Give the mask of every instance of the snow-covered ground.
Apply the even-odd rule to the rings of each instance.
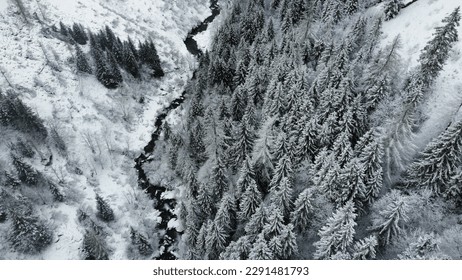
[[[115,213],[116,221],[107,225],[108,237],[107,242],[112,249],[111,259],[127,259],[125,250],[129,240],[129,230],[131,226],[150,236],[155,236],[154,228],[159,219],[150,201],[137,186],[137,179],[133,161],[147,143],[153,130],[156,114],[172,100],[180,95],[196,64],[195,58],[188,53],[183,41],[189,30],[210,15],[209,0],[155,0],[45,0],[23,1],[31,24],[25,24],[12,0],[0,0],[0,66],[9,82],[0,75],[0,87],[8,90],[10,82],[16,93],[44,120],[48,128],[54,128],[63,138],[67,146],[67,154],[60,156],[54,148],[44,149],[43,154],[53,153],[54,159],[52,166],[44,167],[39,160],[33,163],[34,167],[56,181],[63,181],[61,186],[68,199],[62,204],[39,206],[37,211],[54,229],[55,234],[53,242],[40,257],[47,259],[80,259],[79,252],[84,230],[76,219],[76,209],[83,208],[92,213],[96,207],[95,193],[99,194],[108,201]],[[54,24],[58,26],[60,21],[69,26],[76,22],[95,32],[107,25],[111,27],[116,35],[125,40],[129,35],[135,41],[152,38],[157,47],[166,76],[160,80],[150,80],[141,83],[125,78],[123,87],[115,90],[107,90],[92,76],[77,76],[72,61],[74,53],[73,47],[55,38],[46,38],[41,31],[42,27]],[[4,258],[34,258],[9,252]],[[75,166],[83,171],[83,175],[74,174]],[[144,103],[137,102],[143,96]]]
[[[458,0],[419,0],[401,11],[397,17],[384,23],[383,30],[385,35],[384,44],[391,42],[395,36],[400,35],[402,42],[401,54],[408,60],[405,62],[410,70],[417,65],[419,56],[421,51],[432,37],[435,27],[445,25],[441,21],[457,7],[462,5],[462,1]],[[417,145],[421,147],[425,146],[429,141],[440,133],[455,116],[458,109],[462,102],[462,82],[460,79],[462,68],[462,42],[458,41],[454,46],[447,62],[435,83],[432,94],[424,106],[424,111],[428,115],[428,119],[423,125],[416,138]],[[459,39],[462,35],[462,26],[458,26]]]

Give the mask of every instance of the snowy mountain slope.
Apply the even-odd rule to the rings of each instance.
[[[39,147],[42,159],[54,155],[52,165],[46,166],[36,157],[30,163],[46,176],[59,183],[66,197],[65,203],[53,203],[46,199],[36,210],[41,217],[49,222],[54,232],[53,243],[39,256],[30,256],[7,251],[6,244],[0,245],[0,255],[5,258],[79,259],[84,230],[77,220],[76,211],[81,206],[90,214],[96,210],[95,193],[99,194],[108,201],[115,213],[116,220],[105,227],[112,252],[110,259],[127,259],[126,247],[129,241],[129,230],[132,226],[156,242],[154,229],[158,218],[150,200],[139,190],[133,160],[148,141],[153,130],[156,113],[180,95],[186,82],[191,76],[196,61],[186,50],[183,40],[190,29],[210,14],[207,0],[185,1],[131,1],[115,0],[105,1],[81,0],[77,1],[47,0],[24,2],[30,24],[25,23],[12,0],[0,0],[0,68],[5,75],[0,77],[2,91],[10,88],[45,121],[46,126],[60,135],[67,147],[67,152],[60,152],[51,143],[46,147]],[[75,52],[73,47],[60,40],[44,35],[41,30],[51,25],[58,25],[60,20],[70,26],[76,21],[95,33],[106,25],[111,27],[116,35],[125,40],[129,35],[135,41],[152,38],[157,47],[166,76],[159,80],[148,80],[141,83],[125,76],[123,88],[108,90],[92,76],[77,75],[73,58]],[[7,165],[7,153],[1,159],[2,165]]]
[[[386,37],[383,41],[384,44],[390,43],[397,35],[400,35],[402,42],[401,55],[407,61],[408,70],[417,65],[419,56],[421,51],[432,37],[435,27],[442,25],[441,20],[462,4],[460,0],[419,0],[401,11],[397,17],[384,23],[383,30]],[[458,26],[459,40],[453,47],[450,57],[436,81],[429,99],[425,105],[423,111],[427,112],[428,118],[420,130],[416,138],[416,144],[421,147],[425,146],[430,140],[439,134],[456,115],[459,115],[458,110],[462,102],[462,83],[460,79],[460,75],[462,67],[462,59],[461,55],[462,43],[460,40],[460,34],[462,34],[462,26]]]

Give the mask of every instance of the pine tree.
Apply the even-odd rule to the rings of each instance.
[[[287,155],[283,155],[279,160],[274,171],[274,174],[271,180],[269,187],[270,191],[280,185],[283,179],[286,178],[291,182],[293,174],[292,163],[290,159]]]
[[[340,172],[337,183],[339,186],[339,192],[334,198],[338,205],[342,205],[348,201],[354,201],[356,209],[362,209],[362,201],[364,201],[366,186],[364,182],[363,166],[358,160],[357,158],[354,158],[346,164],[346,165]]]
[[[209,225],[205,240],[206,248],[206,253],[209,259],[218,259],[221,252],[225,249],[228,242],[228,234],[226,230],[220,225],[212,221]]]
[[[205,162],[206,158],[206,147],[203,141],[204,137],[204,133],[201,122],[197,120],[195,124],[190,131],[189,136],[189,151],[191,155],[191,156],[197,163],[201,163]]]
[[[367,143],[358,158],[363,167],[363,172],[364,176],[363,179],[365,186],[363,194],[365,203],[370,204],[377,198],[382,187],[383,181],[383,158],[384,154],[382,141],[377,133],[373,133],[373,137],[369,143]]]
[[[238,214],[239,218],[243,221],[247,221],[255,212],[259,205],[261,204],[262,200],[262,195],[260,191],[259,191],[255,181],[251,178],[250,184],[246,186],[246,191],[242,194],[239,206],[240,210]]]
[[[223,260],[242,260],[247,259],[251,248],[252,248],[252,245],[248,237],[249,236],[242,236],[236,241],[231,241],[231,242],[224,252],[223,251],[220,255],[220,259]]]
[[[252,163],[249,158],[246,158],[239,172],[239,177],[236,185],[237,187],[237,195],[238,197],[242,195],[249,187],[249,186],[255,182],[254,177],[255,179],[255,175]]]
[[[255,177],[257,184],[263,192],[267,192],[270,181],[273,174],[274,167],[273,162],[273,157],[271,153],[272,146],[274,139],[272,129],[275,119],[268,119],[262,126],[258,132],[259,138],[255,142],[255,144],[252,155],[252,161],[255,171]]]
[[[391,239],[402,233],[403,227],[408,220],[409,206],[407,201],[399,191],[393,190],[380,200],[376,202],[375,208],[377,213],[375,218],[373,220],[372,230],[378,233],[379,244],[386,245],[390,243]]]
[[[84,235],[82,243],[82,247],[81,249],[83,253],[85,260],[109,260],[109,250],[103,236],[100,235],[88,229]]]
[[[76,42],[81,45],[85,45],[87,42],[88,41],[88,37],[84,29],[80,24],[74,23],[73,26],[72,31],[70,28],[69,30],[72,37],[75,41]]]
[[[150,256],[154,252],[152,246],[148,241],[147,237],[146,237],[132,228],[130,228],[130,237],[132,245],[136,246],[137,249],[139,253],[143,256]]]
[[[108,222],[114,220],[114,214],[112,209],[109,205],[100,195],[96,194],[97,210],[97,216],[101,219]]]
[[[264,226],[262,231],[267,239],[269,240],[273,237],[277,235],[280,235],[285,226],[284,223],[284,218],[281,209],[280,209],[273,204],[271,204],[268,210],[269,216],[268,214],[267,222]]]
[[[220,202],[220,204],[215,217],[215,224],[223,228],[230,233],[234,230],[237,224],[236,217],[237,219],[237,213],[236,200],[234,194],[229,192],[224,194]]]
[[[294,228],[292,224],[287,224],[283,229],[280,235],[273,237],[270,241],[270,247],[273,251],[273,253],[278,259],[282,259],[286,260],[291,258],[298,254],[298,247],[296,239],[296,235],[293,231]]]
[[[353,259],[358,260],[368,260],[375,259],[376,255],[376,248],[378,244],[377,237],[375,236],[370,236],[365,238],[358,241],[354,244],[354,248]]]
[[[355,231],[356,222],[355,221],[356,216],[354,204],[351,201],[346,203],[343,207],[339,208],[327,222],[327,224],[321,228],[318,234],[321,238],[319,241],[314,243],[316,247],[316,251],[314,255],[314,259],[328,259],[337,253],[346,253],[348,247],[352,244]]]
[[[19,215],[13,212],[10,212],[9,217],[11,221],[11,228],[8,234],[7,239],[11,244],[14,249],[20,252],[28,254],[37,254],[45,248],[52,242],[53,236],[52,232],[47,227],[44,223],[37,218],[32,216],[25,216]]]
[[[451,125],[434,140],[428,144],[422,153],[420,158],[410,166],[407,172],[407,178],[409,186],[418,186],[428,188],[435,194],[440,194],[446,190],[449,186],[449,182],[461,160],[460,160],[462,144],[462,121],[460,121]]]
[[[92,74],[92,70],[85,55],[81,49],[78,45],[75,45],[76,51],[76,64],[77,70],[83,73],[85,73]]]
[[[294,210],[291,213],[291,222],[298,231],[303,232],[307,230],[310,225],[312,216],[313,216],[314,208],[311,201],[312,197],[312,189],[307,188],[301,192],[295,202]]]
[[[216,158],[216,162],[212,169],[212,177],[214,193],[213,195],[218,199],[222,197],[224,193],[228,190],[229,186],[227,172],[225,163],[223,159],[222,160],[223,155],[217,155]]]
[[[264,237],[263,234],[260,234],[250,250],[248,258],[251,260],[274,260],[274,256],[272,252],[268,246],[267,242]]]
[[[235,136],[234,144],[230,148],[229,152],[230,158],[230,164],[234,169],[238,168],[247,157],[251,155],[252,150],[255,139],[255,133],[253,128],[250,122],[250,115],[246,113],[241,121],[238,125],[237,132]]]
[[[60,20],[59,26],[60,24],[60,32],[62,36],[67,37],[69,34],[67,26],[62,22]]]
[[[427,44],[419,57],[419,61],[421,65],[420,70],[425,80],[428,81],[434,80],[442,69],[449,56],[449,52],[454,42],[458,41],[458,36],[457,27],[459,26],[460,18],[460,7],[458,7],[448,16],[442,21],[445,25],[440,27],[436,27],[432,39]]]
[[[138,64],[130,46],[127,42],[123,46],[123,56],[124,66],[127,71],[135,78],[140,78],[140,74],[138,66]]]
[[[292,200],[293,191],[292,182],[286,177],[284,177],[279,184],[271,189],[271,200],[278,208],[282,210],[283,216],[287,219],[293,207],[293,198]]]
[[[266,208],[264,205],[260,205],[256,210],[249,220],[246,224],[245,227],[245,231],[251,241],[255,241],[254,240],[257,236],[257,235],[261,233],[265,225],[268,221],[268,213]]]
[[[390,1],[386,3],[384,12],[385,14],[385,20],[387,21],[392,19],[396,17],[400,11],[403,5],[402,0],[388,0]]]
[[[415,241],[410,243],[408,247],[403,253],[398,255],[398,258],[402,260],[434,260],[444,258],[440,253],[440,250],[438,244],[437,238],[434,234],[430,234],[426,233],[427,234],[418,235]]]
[[[35,185],[39,182],[40,176],[39,174],[33,167],[26,163],[20,158],[15,155],[11,155],[12,159],[13,166],[14,166],[16,170],[20,181],[29,185]]]
[[[117,62],[113,55],[110,53],[108,53],[109,59],[109,66],[110,74],[109,83],[115,87],[119,87],[122,83],[123,82],[123,78],[121,73]]]
[[[462,173],[459,169],[451,178],[448,189],[446,190],[445,195],[447,197],[454,199],[457,203],[462,204]]]

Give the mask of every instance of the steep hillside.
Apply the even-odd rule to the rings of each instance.
[[[460,87],[460,1],[338,0],[305,1],[301,0],[236,1],[210,41],[198,39],[208,51],[201,59],[196,75],[187,88],[189,98],[179,120],[169,119],[169,128],[161,137],[148,168],[150,181],[173,189],[180,204],[176,209],[184,232],[181,238],[182,258],[192,259],[459,259],[461,255],[457,244],[461,244],[462,121],[457,112],[461,104]]]
[[[55,259],[85,259],[83,251],[83,236],[90,228],[100,227],[104,234],[101,242],[108,244],[110,259],[140,258],[155,255],[155,251],[143,256],[136,252],[136,245],[131,245],[130,226],[143,235],[152,248],[157,249],[157,234],[155,228],[159,219],[149,199],[138,186],[133,161],[147,143],[153,130],[156,113],[180,95],[196,64],[195,58],[187,52],[182,40],[191,29],[210,14],[207,0],[185,1],[128,1],[124,0],[98,1],[88,0],[70,1],[52,0],[30,1],[2,0],[0,4],[0,47],[1,93],[9,92],[20,99],[36,113],[48,130],[48,137],[43,141],[36,141],[33,133],[17,133],[2,126],[0,166],[3,172],[15,173],[11,160],[11,146],[20,136],[27,145],[33,146],[34,156],[23,159],[42,176],[45,183],[34,186],[23,185],[18,189],[12,189],[5,185],[1,190],[8,201],[24,200],[33,207],[33,216],[39,217],[52,232],[51,244],[38,254],[24,254],[19,250],[14,250],[9,242],[0,242],[0,257],[8,259],[34,258]],[[52,35],[52,25],[59,27],[60,21],[69,26],[78,22],[88,31],[96,33],[108,26],[124,41],[129,35],[134,42],[153,40],[166,75],[160,79],[144,78],[140,82],[123,71],[124,81],[122,86],[114,90],[107,89],[92,75],[78,73],[75,64],[75,46]],[[115,219],[107,223],[96,217],[96,194],[103,198],[113,210]],[[6,222],[0,223],[0,239],[6,241],[11,234],[12,219],[7,217]],[[63,202],[55,201],[49,189],[52,183],[63,196]],[[79,208],[91,218],[82,220],[82,216],[76,217]],[[88,44],[81,47],[85,53],[89,52]],[[2,174],[2,183],[6,180]]]
[[[401,11],[397,17],[384,23],[383,30],[385,38],[383,40],[384,44],[390,43],[398,34],[402,40],[402,44],[400,52],[405,62],[404,66],[408,69],[411,69],[417,65],[420,52],[431,38],[434,32],[434,28],[440,25],[443,18],[462,3],[457,0],[419,0]],[[443,130],[451,120],[455,119],[462,101],[462,83],[460,79],[461,75],[462,63],[461,50],[462,52],[462,42],[459,40],[453,47],[450,53],[450,56],[433,87],[431,96],[424,106],[424,110],[428,118],[421,128],[416,138],[417,144],[421,147],[425,146],[428,142]],[[457,28],[459,34],[462,34],[462,25]]]

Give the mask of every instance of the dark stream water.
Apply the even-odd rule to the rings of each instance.
[[[139,157],[135,159],[135,168],[138,174],[138,185],[149,194],[152,199],[156,201],[155,209],[160,212],[161,222],[158,226],[159,232],[166,232],[161,237],[159,243],[159,249],[161,253],[156,259],[161,260],[172,260],[177,259],[177,256],[171,252],[172,248],[176,243],[179,236],[183,233],[178,231],[174,228],[168,229],[168,222],[178,217],[173,213],[176,205],[176,199],[165,199],[161,197],[166,190],[166,187],[151,184],[143,168],[143,164],[152,160],[148,157],[153,151],[163,128],[163,124],[165,119],[171,111],[179,107],[186,99],[186,92],[184,92],[158,115],[155,121],[155,129],[148,144],[144,148],[144,152]],[[202,55],[202,53],[193,37],[198,34],[206,30],[208,26],[220,12],[220,8],[218,4],[218,0],[211,0],[210,8],[213,14],[207,18],[201,23],[190,31],[184,42],[189,52],[198,57]]]

